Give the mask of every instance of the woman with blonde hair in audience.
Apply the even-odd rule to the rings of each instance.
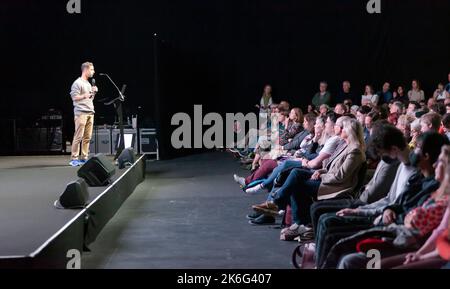
[[[411,138],[411,126],[412,118],[407,115],[403,114],[404,115],[400,115],[397,121],[397,125],[396,126],[403,134],[404,135],[407,142],[410,142]]]
[[[417,142],[417,140],[422,133],[421,132],[421,126],[420,119],[416,119],[411,123],[410,128],[411,126],[411,140],[408,145],[408,147],[412,150],[414,150],[416,146]]]

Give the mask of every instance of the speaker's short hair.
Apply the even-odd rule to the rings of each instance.
[[[84,71],[84,69],[88,68],[94,65],[92,64],[94,63],[88,62],[84,62],[81,66],[81,71]]]

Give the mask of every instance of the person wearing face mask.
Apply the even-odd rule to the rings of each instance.
[[[408,188],[407,183],[408,179],[412,176],[418,174],[418,170],[410,164],[409,158],[410,152],[403,135],[400,130],[391,125],[387,124],[373,131],[370,144],[370,147],[377,152],[385,163],[392,163],[396,160],[400,162],[393,181],[386,196],[374,202],[367,204],[351,204],[347,207],[340,207],[335,210],[321,214],[320,217],[312,216],[315,221],[315,242],[316,246],[315,257],[317,267],[320,267],[332,246],[341,238],[352,235],[360,230],[373,227],[374,220],[378,215],[382,214],[385,207],[393,203],[404,190]]]
[[[434,132],[427,132],[419,137],[416,149],[409,156],[411,166],[417,167],[419,172],[411,176],[408,180],[405,190],[397,197],[393,203],[381,208],[381,213],[376,216],[373,223],[376,226],[382,226],[379,228],[363,230],[350,237],[342,239],[332,247],[326,259],[322,265],[322,268],[336,268],[340,261],[340,268],[359,268],[364,262],[364,258],[354,254],[357,243],[372,236],[378,236],[380,231],[385,229],[381,228],[392,224],[401,225],[405,223],[406,217],[410,211],[422,205],[430,196],[434,192],[438,189],[440,185],[439,181],[435,177],[435,172],[434,165],[440,154],[442,146],[450,143],[444,136]],[[394,255],[398,253],[396,249],[388,246],[389,249],[383,250],[382,258]],[[406,248],[410,243],[403,244]]]

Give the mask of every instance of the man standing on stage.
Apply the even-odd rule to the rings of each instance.
[[[82,74],[72,85],[70,94],[73,101],[74,109],[75,132],[74,134],[71,151],[71,160],[69,164],[72,166],[78,166],[84,164],[87,160],[89,153],[89,147],[93,129],[94,119],[94,114],[95,114],[93,101],[94,97],[98,90],[94,82],[92,86],[88,80],[93,77],[95,72],[93,63],[86,62],[81,65]],[[80,143],[81,145],[81,157],[80,154]]]

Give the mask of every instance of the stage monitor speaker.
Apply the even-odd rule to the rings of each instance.
[[[88,185],[83,179],[79,179],[68,184],[66,188],[59,198],[55,203],[55,207],[62,209],[75,209],[84,208],[87,203],[89,198]]]
[[[132,148],[127,148],[126,150],[125,148],[119,156],[117,161],[118,161],[119,170],[120,169],[122,169],[129,165],[130,165],[134,164],[135,160],[135,154]]]
[[[113,163],[107,159],[105,155],[101,154],[97,154],[87,161],[78,171],[78,176],[82,178],[91,186],[104,186],[110,183],[112,177],[115,173],[115,167]]]

